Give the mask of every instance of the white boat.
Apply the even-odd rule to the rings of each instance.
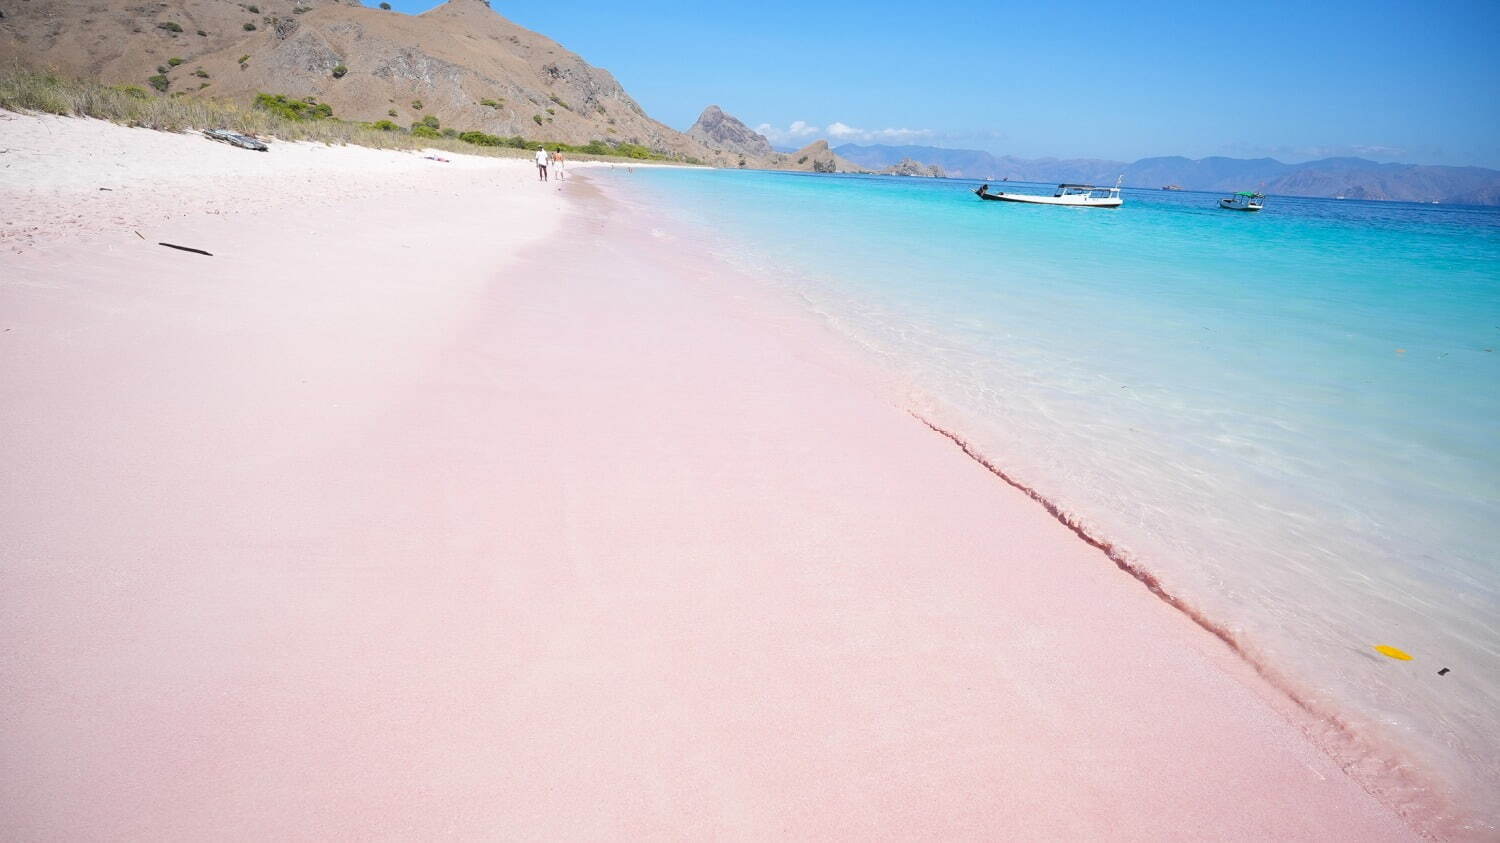
[[[1088,207],[1119,207],[1124,203],[1120,195],[1120,184],[1123,179],[1122,175],[1114,187],[1098,187],[1090,185],[1072,184],[1060,184],[1053,196],[1041,196],[1033,194],[1009,193],[990,193],[987,184],[982,185],[975,192],[981,199],[1036,204]]]
[[[1218,201],[1221,208],[1242,211],[1260,211],[1263,207],[1264,194],[1255,192],[1241,191]]]

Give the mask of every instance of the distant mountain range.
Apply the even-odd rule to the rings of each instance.
[[[834,153],[866,169],[879,170],[909,159],[940,167],[951,177],[1043,182],[1111,183],[1122,174],[1127,185],[1138,187],[1180,186],[1188,190],[1227,191],[1255,189],[1269,194],[1426,202],[1437,201],[1448,204],[1500,205],[1500,171],[1485,168],[1380,163],[1358,158],[1332,158],[1290,165],[1274,159],[1155,157],[1127,163],[1100,159],[1027,159],[996,155],[980,150],[950,149],[937,147],[845,144],[834,148]]]

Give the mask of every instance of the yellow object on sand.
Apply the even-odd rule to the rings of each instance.
[[[1397,648],[1385,645],[1377,645],[1373,648],[1378,652],[1391,658],[1404,661],[1413,659],[1413,656],[1404,651]]]

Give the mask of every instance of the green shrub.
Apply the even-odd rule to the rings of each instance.
[[[503,106],[505,100],[501,99],[499,100],[486,98],[481,100],[479,104],[485,106],[498,109]]]
[[[548,115],[555,115],[556,111],[555,110],[551,108],[544,109]]]
[[[398,116],[396,109],[388,109],[388,116],[393,118]]]
[[[470,130],[456,134],[459,140],[475,145],[489,147],[504,147],[518,149],[534,149],[539,148],[540,144],[526,141],[519,136],[503,137],[494,136],[483,132]],[[447,135],[447,130],[442,134]]]
[[[184,61],[182,58],[175,57],[168,59],[167,64],[171,67],[176,67],[184,63]]]
[[[378,5],[381,10],[390,10],[393,8],[389,2],[383,2]]]
[[[411,102],[411,107],[415,110],[422,110],[424,106],[423,105],[422,100],[418,99]]]
[[[499,137],[478,131],[466,131],[458,135],[459,140],[472,144],[480,146],[496,147],[504,145],[503,139]]]
[[[242,25],[243,31],[255,31],[258,27],[252,22],[247,22]]]
[[[432,139],[442,137],[441,132],[434,128],[425,124],[419,123],[413,125],[411,131],[412,136],[416,137]]]
[[[646,147],[639,145],[625,142],[621,142],[613,149],[613,154],[634,159],[648,159],[654,157],[665,157],[655,155]]]
[[[178,23],[170,21],[157,24],[157,28],[168,31],[175,34],[183,32],[183,28]]]
[[[170,72],[170,68],[165,65],[158,65],[156,69],[159,74],[165,75]]]
[[[544,119],[541,114],[533,115],[533,121],[539,126],[543,125]]]
[[[209,34],[206,31],[199,29],[196,34],[201,37],[205,37]]]
[[[54,73],[25,70],[0,64],[0,110],[94,117],[122,124],[174,132],[214,125],[249,134],[274,136],[287,141],[307,141],[329,144],[351,144],[384,149],[413,149],[432,148],[477,155],[513,157],[543,145],[517,136],[499,137],[481,132],[460,132],[450,129],[417,130],[405,131],[389,119],[375,124],[340,120],[310,97],[297,100],[267,94],[256,104],[228,99],[215,99],[191,87],[155,95],[148,86],[107,86],[95,81],[59,76]],[[545,147],[590,154],[674,160],[640,145],[619,145],[597,140],[579,148],[548,141]]]
[[[333,68],[331,72],[333,77],[337,79],[342,77],[347,74],[348,69],[344,64],[340,63]]]
[[[552,94],[549,99],[555,104],[567,110],[572,110],[571,106],[557,96]]]
[[[199,78],[206,79],[210,78],[210,76],[206,71],[199,67],[193,74],[194,76]]]
[[[246,65],[250,58],[250,54],[244,54],[238,60],[239,65]]]
[[[170,81],[165,75],[159,74],[148,78],[148,83],[159,92],[166,92],[170,85]]]
[[[258,93],[254,101],[255,107],[287,120],[318,120],[332,118],[333,110],[328,104],[320,104],[307,99],[292,99],[280,94]]]
[[[260,8],[256,5],[249,5],[244,8],[253,14],[260,14]]]
[[[301,15],[311,10],[312,7],[308,6],[297,6],[293,8],[293,14]]]
[[[420,121],[422,125],[428,126],[433,129],[440,129],[440,122],[438,116],[429,114]]]
[[[158,95],[148,86],[109,86],[93,80],[62,76],[49,72],[26,70],[0,62],[0,111],[94,117],[124,125],[175,132],[215,125],[249,134],[335,145],[351,144],[380,149],[417,149],[432,148],[475,155],[506,157],[525,155],[518,150],[538,147],[517,137],[488,139],[495,147],[466,143],[450,130],[441,130],[436,138],[415,136],[392,123],[377,129],[368,123],[328,119],[289,119],[253,105],[249,98],[210,98],[206,89],[177,91],[177,83],[167,95]]]

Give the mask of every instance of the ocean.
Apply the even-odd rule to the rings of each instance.
[[[1232,640],[1248,660],[1326,725],[1315,738],[1403,811],[1434,810],[1483,837],[1500,826],[1500,515],[1500,209],[1271,197],[1258,215],[1218,209],[1217,194],[1126,189],[1121,209],[1061,208],[978,201],[971,181],[638,168],[599,176],[610,191],[666,211],[676,232],[790,293],[906,385],[909,408],[955,434]],[[1050,194],[1052,185],[1008,184],[1003,189]],[[1393,646],[1414,656],[1399,662],[1372,649]]]

